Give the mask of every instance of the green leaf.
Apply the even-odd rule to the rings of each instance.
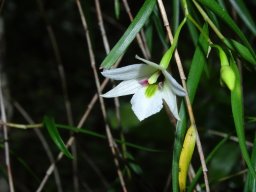
[[[180,0],[173,0],[172,3],[172,13],[173,13],[171,18],[172,20],[172,25],[173,23],[172,28],[175,33],[177,29],[180,21],[179,22],[180,8]]]
[[[195,95],[201,76],[202,72],[207,61],[206,62],[206,57],[208,49],[208,44],[207,40],[204,35],[201,34],[199,40],[196,50],[193,57],[191,66],[190,71],[188,77],[187,84],[188,94],[191,102],[192,104],[195,96]],[[183,139],[185,135],[187,126],[187,117],[186,110],[184,102],[182,102],[180,109],[179,115],[181,120],[177,122],[176,129],[173,154],[172,165],[172,176],[173,192],[177,192],[179,191],[178,186],[178,181],[179,165],[178,167],[180,152],[181,152]],[[208,27],[205,25],[203,29],[204,34],[208,36]]]
[[[243,0],[230,0],[230,2],[235,10],[236,10],[238,14],[244,22],[254,35],[256,35],[256,26],[254,21],[250,13]]]
[[[234,89],[231,92],[231,98],[232,112],[236,130],[237,135],[239,142],[240,148],[243,158],[244,159],[251,174],[256,178],[256,174],[252,164],[247,150],[246,143],[245,135],[244,130],[244,121],[243,102],[243,98],[241,85],[241,81],[239,71],[236,64],[235,65],[235,61],[233,57],[231,57],[230,63],[232,68],[235,73],[236,77],[236,81]]]
[[[253,176],[252,174],[248,173],[247,175],[247,179],[245,185],[244,192],[256,192],[256,180]],[[254,140],[252,155],[251,160],[253,164],[255,170],[256,168],[256,136],[255,134]]]
[[[243,43],[248,49],[251,53],[254,59],[256,59],[256,56],[249,42],[246,37],[237,25],[229,15],[216,1],[210,0],[196,0],[208,8],[228,25],[239,37],[242,41]]]
[[[224,42],[231,50],[235,52],[241,57],[248,62],[254,65],[256,65],[256,60],[251,53],[248,48],[236,41],[231,39],[231,40],[225,38],[224,41]]]
[[[120,4],[119,0],[114,0],[114,3],[115,15],[118,20],[120,16]]]
[[[159,12],[157,7],[156,6],[153,12],[152,18],[156,29],[157,31],[157,33],[156,33],[159,37],[162,44],[165,49],[168,49],[168,43],[166,42],[166,38],[164,29],[162,24],[161,24],[162,22],[160,18],[159,17]]]
[[[64,154],[68,157],[72,159],[73,159],[72,155],[71,154],[66,147],[57,129],[54,121],[53,118],[46,116],[45,116],[43,120],[44,125],[47,129],[49,134],[53,141],[56,145],[61,151]]]
[[[75,133],[80,133],[89,135],[94,137],[103,139],[107,139],[106,136],[90,130],[78,128],[73,126],[57,124],[55,124],[56,127],[69,130],[69,131],[73,131]],[[122,144],[124,144],[129,147],[137,149],[144,151],[151,152],[164,152],[166,151],[155,149],[145,147],[135,144],[127,142],[122,142],[122,141],[118,139],[114,139],[117,143]]]
[[[156,0],[146,0],[145,2],[134,19],[132,23],[131,23],[126,31],[114,47],[103,61],[101,65],[101,67],[105,68],[109,68],[117,61],[119,57],[123,55],[128,47],[134,39],[145,23],[148,19],[152,12],[156,2]]]

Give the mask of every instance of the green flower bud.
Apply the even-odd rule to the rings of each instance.
[[[229,63],[228,58],[224,50],[218,45],[214,45],[213,47],[217,48],[219,52],[219,54],[221,65],[220,74],[222,82],[224,82],[226,85],[230,90],[231,92],[234,88],[235,84],[235,74],[231,67],[230,67]]]
[[[235,85],[235,74],[231,67],[229,66],[222,66],[220,71],[221,75],[221,79],[227,86],[230,90],[231,92],[234,89]]]

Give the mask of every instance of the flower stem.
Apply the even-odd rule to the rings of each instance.
[[[197,138],[196,136],[197,142],[197,146],[203,170],[206,189],[207,192],[210,192],[208,179],[207,173],[207,169],[203,152],[201,143],[197,129],[196,130]],[[163,21],[165,27],[167,31],[169,39],[172,44],[173,41],[173,37],[169,23],[165,9],[162,0],[158,0],[158,3]],[[184,89],[187,91],[186,82],[186,76],[185,76],[181,61],[178,51],[176,49],[175,53],[175,57],[177,65],[182,83]],[[191,125],[194,125],[196,128],[195,120],[191,104],[191,103],[189,98],[187,94],[185,97],[186,103],[187,108]]]
[[[193,2],[200,13],[204,19],[210,26],[219,38],[223,41],[225,38],[224,36],[218,29],[208,16],[207,14],[199,4],[194,0],[193,1]]]

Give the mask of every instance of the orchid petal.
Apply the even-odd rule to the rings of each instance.
[[[142,86],[139,82],[140,81],[134,80],[126,80],[128,81],[123,81],[120,83],[115,87],[106,93],[100,96],[108,98],[115,97],[123,96],[133,94],[139,89],[143,87]]]
[[[138,90],[133,96],[131,100],[132,108],[135,114],[140,121],[141,121],[150,116],[154,114],[159,112],[162,108],[163,107],[163,103],[161,95],[162,94],[158,91],[157,91],[150,97],[148,97],[145,95],[146,87],[142,87],[144,88]]]
[[[179,96],[185,96],[186,94],[186,92],[182,86],[173,78],[171,74],[166,71],[162,71],[162,72],[166,79],[167,82],[168,80],[168,85],[169,85],[171,89],[174,93],[175,94]]]
[[[114,69],[104,70],[102,73],[102,75],[108,78],[110,78],[114,80],[127,80],[144,78],[154,73],[157,69],[154,68],[150,66],[143,64],[132,64],[134,65],[130,65],[123,67]]]
[[[162,97],[168,106],[174,117],[178,120],[180,120],[178,113],[177,103],[176,100],[176,96],[169,87],[167,83],[168,82],[165,82],[161,91],[162,95]]]

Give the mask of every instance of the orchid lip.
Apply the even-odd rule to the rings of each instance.
[[[149,84],[147,79],[142,79],[144,80],[140,80],[139,83],[143,86],[147,86]]]

